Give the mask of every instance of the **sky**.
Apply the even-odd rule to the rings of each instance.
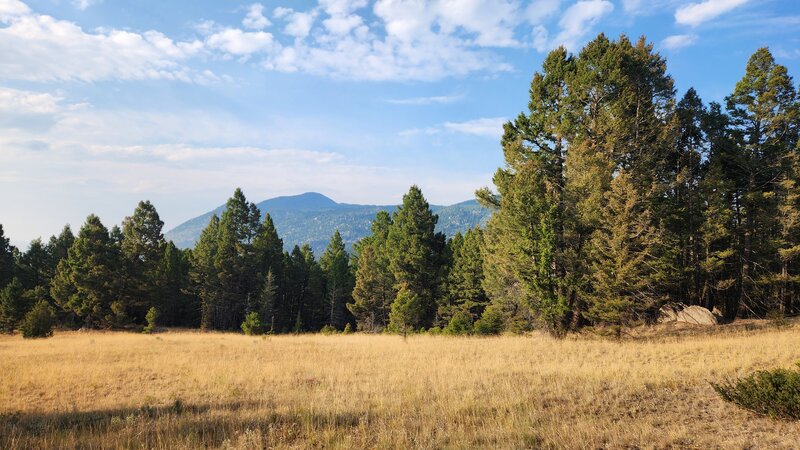
[[[561,45],[574,52],[601,32],[615,38],[623,33],[635,39],[643,34],[666,59],[679,95],[694,86],[705,101],[722,101],[742,75],[748,56],[766,45],[793,76],[800,76],[800,0],[266,0],[259,3],[231,0],[0,0],[0,223],[14,244],[24,247],[35,237],[49,238],[69,222],[76,232],[88,214],[96,213],[109,227],[131,214],[139,200],[152,200],[168,229],[224,203],[237,186],[253,201],[313,190],[343,203],[397,204],[411,184],[418,184],[432,204],[451,204],[472,198],[476,188],[490,185],[493,172],[503,163],[499,140],[503,122],[527,109],[529,82],[548,51]]]

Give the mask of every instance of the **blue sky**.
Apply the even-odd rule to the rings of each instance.
[[[313,190],[349,203],[397,203],[410,184],[418,183],[432,203],[447,204],[469,199],[476,188],[489,184],[493,172],[502,162],[498,139],[503,121],[526,109],[528,83],[547,51],[561,44],[574,51],[597,34],[644,36],[666,57],[679,94],[694,85],[705,101],[724,99],[741,76],[748,56],[759,47],[767,45],[795,77],[800,71],[800,0],[337,0],[240,2],[236,1],[90,0],[0,0],[0,222],[17,245],[55,233],[68,221],[77,230],[88,213],[95,212],[108,224],[119,223],[141,199],[153,200],[168,228],[221,204],[238,185],[252,201]]]

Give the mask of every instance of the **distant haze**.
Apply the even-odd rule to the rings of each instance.
[[[294,196],[283,196],[265,200],[256,204],[263,215],[267,213],[271,215],[286,250],[290,250],[294,245],[310,244],[316,255],[321,255],[335,230],[339,230],[349,250],[354,243],[370,233],[371,224],[378,211],[394,212],[396,205],[363,205],[339,203],[320,193],[310,192]],[[449,236],[486,223],[491,212],[472,200],[449,206],[431,205],[432,209],[440,218],[436,229]],[[221,215],[225,208],[223,205],[209,212],[189,220],[168,231],[164,236],[182,248],[192,248],[213,215]]]

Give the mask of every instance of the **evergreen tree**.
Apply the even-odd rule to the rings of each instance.
[[[316,260],[310,245],[304,244],[301,248],[307,275],[307,279],[304,289],[303,302],[301,306],[303,331],[319,331],[327,322],[330,315],[330,303],[326,297],[326,292],[325,275],[321,266]]]
[[[161,306],[164,299],[160,290],[161,281],[158,277],[158,270],[163,258],[166,244],[162,231],[163,224],[154,206],[148,201],[140,201],[132,216],[126,218],[123,223],[122,232],[122,241],[120,245],[123,262],[123,275],[121,279],[121,295],[128,313],[137,322],[143,322],[145,314],[150,307],[158,306],[163,311],[171,308]],[[171,321],[173,312],[169,311]]]
[[[201,233],[200,237],[190,257],[190,271],[189,276],[192,283],[192,290],[199,300],[200,304],[200,324],[202,329],[214,329],[217,322],[217,316],[218,294],[221,289],[215,265],[216,254],[218,248],[219,218],[214,214],[205,229]]]
[[[449,323],[450,319],[459,311],[468,313],[475,320],[480,317],[488,302],[488,298],[482,286],[484,280],[483,247],[483,231],[479,228],[474,228],[466,232],[463,236],[459,233],[451,240],[456,245],[451,245],[452,251],[452,267],[448,274],[447,281],[447,290],[444,303],[439,306],[439,315],[443,323]]]
[[[11,281],[14,276],[15,261],[14,260],[14,247],[10,245],[10,240],[5,237],[2,225],[0,223],[0,289]]]
[[[51,279],[55,273],[58,263],[62,260],[67,258],[68,254],[68,250],[72,247],[75,238],[69,225],[66,224],[58,236],[51,236],[47,245],[47,249],[50,256],[50,260],[49,265],[51,270],[50,275]]]
[[[566,281],[559,272],[555,263],[558,253],[555,222],[557,218],[557,202],[547,178],[544,162],[534,155],[524,164],[518,165],[511,176],[506,177],[503,171],[495,175],[495,183],[500,191],[500,208],[488,222],[486,234],[486,253],[484,289],[506,312],[515,316],[506,320],[525,320],[526,316],[537,317],[544,327],[553,333],[560,334],[564,330],[568,317],[569,308],[563,285]]]
[[[703,179],[702,160],[706,156],[707,143],[703,128],[703,121],[707,114],[705,107],[694,89],[690,88],[677,105],[674,123],[676,139],[666,161],[664,181],[668,188],[661,206],[661,213],[665,243],[669,243],[668,248],[672,250],[673,265],[676,269],[671,278],[673,295],[690,304],[699,304],[702,279],[700,264],[702,249],[701,231],[703,211],[703,199],[701,195],[701,183]]]
[[[22,282],[17,278],[13,278],[0,292],[0,327],[4,333],[12,333],[28,311],[28,305],[24,293],[24,288]]]
[[[338,330],[342,330],[346,324],[350,322],[350,315],[346,306],[350,302],[354,283],[349,265],[349,256],[345,248],[341,235],[337,229],[328,246],[320,258],[319,264],[325,277],[325,294],[328,305],[329,314],[326,323]]]
[[[763,312],[768,307],[757,299],[767,297],[758,285],[762,278],[770,279],[771,274],[779,270],[779,262],[761,260],[762,255],[778,255],[770,237],[778,232],[778,198],[774,195],[781,176],[781,165],[787,154],[793,151],[797,142],[800,113],[793,83],[784,66],[777,64],[768,49],[762,47],[752,55],[746,67],[744,76],[736,85],[733,93],[726,99],[728,112],[731,118],[732,132],[740,150],[738,161],[740,172],[735,207],[738,213],[741,267],[737,285],[738,295],[737,303],[727,305],[726,314],[731,319],[740,311]]]
[[[592,236],[592,265],[591,291],[588,295],[590,306],[587,314],[595,323],[611,325],[619,338],[623,326],[628,324],[644,311],[659,304],[658,289],[661,273],[657,263],[657,248],[661,243],[660,231],[651,225],[650,211],[645,207],[628,173],[622,170],[612,182],[612,189],[608,194],[602,225]]]
[[[438,217],[431,210],[420,189],[413,185],[403,199],[403,203],[393,215],[393,222],[387,237],[387,247],[389,254],[390,268],[394,276],[398,292],[405,291],[404,298],[409,304],[400,308],[393,308],[390,317],[390,325],[392,329],[401,330],[426,328],[431,326],[436,312],[436,297],[440,289],[442,266],[441,261],[445,243],[443,234],[434,232]]]
[[[89,215],[68,253],[68,257],[60,262],[51,286],[51,295],[60,307],[73,312],[89,327],[99,326],[106,327],[113,324],[112,303],[117,300],[119,291],[118,282],[120,263],[119,250],[112,240],[107,229],[96,215]]]
[[[773,307],[783,314],[795,314],[798,306],[797,297],[797,289],[800,282],[800,268],[798,264],[800,257],[800,154],[796,151],[786,155],[783,172],[777,186],[778,202],[778,217],[779,231],[775,237],[780,266],[780,270],[771,280],[774,299]]]
[[[190,265],[187,253],[179,249],[170,241],[165,246],[155,274],[157,294],[156,302],[161,323],[166,326],[198,326],[200,307],[195,296],[189,294],[190,286]]]
[[[253,311],[258,313],[259,320],[265,330],[269,332],[276,332],[276,309],[278,297],[278,288],[276,278],[270,269],[264,279],[264,284],[258,297],[258,302]]]
[[[254,203],[248,203],[241,189],[237,188],[233,196],[226,202],[226,208],[219,219],[215,215],[201,235],[192,257],[192,267],[191,276],[195,292],[200,300],[201,308],[201,324],[203,328],[231,330],[239,328],[244,318],[248,305],[258,293],[262,276],[259,272],[259,256],[254,249],[253,243],[261,229],[260,212]]]
[[[35,239],[30,244],[28,250],[20,255],[17,265],[17,274],[25,290],[31,290],[38,286],[49,286],[52,275],[50,264],[51,259],[49,249],[42,243],[41,239]]]
[[[385,329],[388,325],[388,315],[396,294],[395,287],[395,280],[390,268],[389,255],[387,245],[388,234],[392,224],[392,219],[388,212],[379,210],[371,226],[371,234],[353,245],[357,255],[354,259],[355,271],[355,282],[352,296],[354,302],[346,306],[356,318],[358,329],[364,331],[376,332]]]
[[[354,302],[346,305],[356,319],[358,329],[362,331],[377,332],[387,327],[391,305],[395,297],[394,280],[388,268],[388,263],[374,248],[372,243],[362,247],[358,260],[358,266],[356,271],[354,288],[352,294]]]

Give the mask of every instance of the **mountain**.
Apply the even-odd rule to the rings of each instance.
[[[395,212],[396,205],[364,205],[339,203],[319,193],[310,192],[294,196],[282,196],[256,203],[261,212],[270,214],[287,250],[296,245],[310,244],[316,255],[321,255],[335,230],[339,230],[349,250],[356,241],[370,233],[370,226],[378,211]],[[439,216],[437,230],[451,236],[460,231],[462,232],[477,225],[485,225],[491,212],[472,200],[449,206],[431,205],[431,209]],[[213,214],[220,216],[226,206],[222,206],[185,222],[164,234],[166,238],[182,248],[192,248]]]

